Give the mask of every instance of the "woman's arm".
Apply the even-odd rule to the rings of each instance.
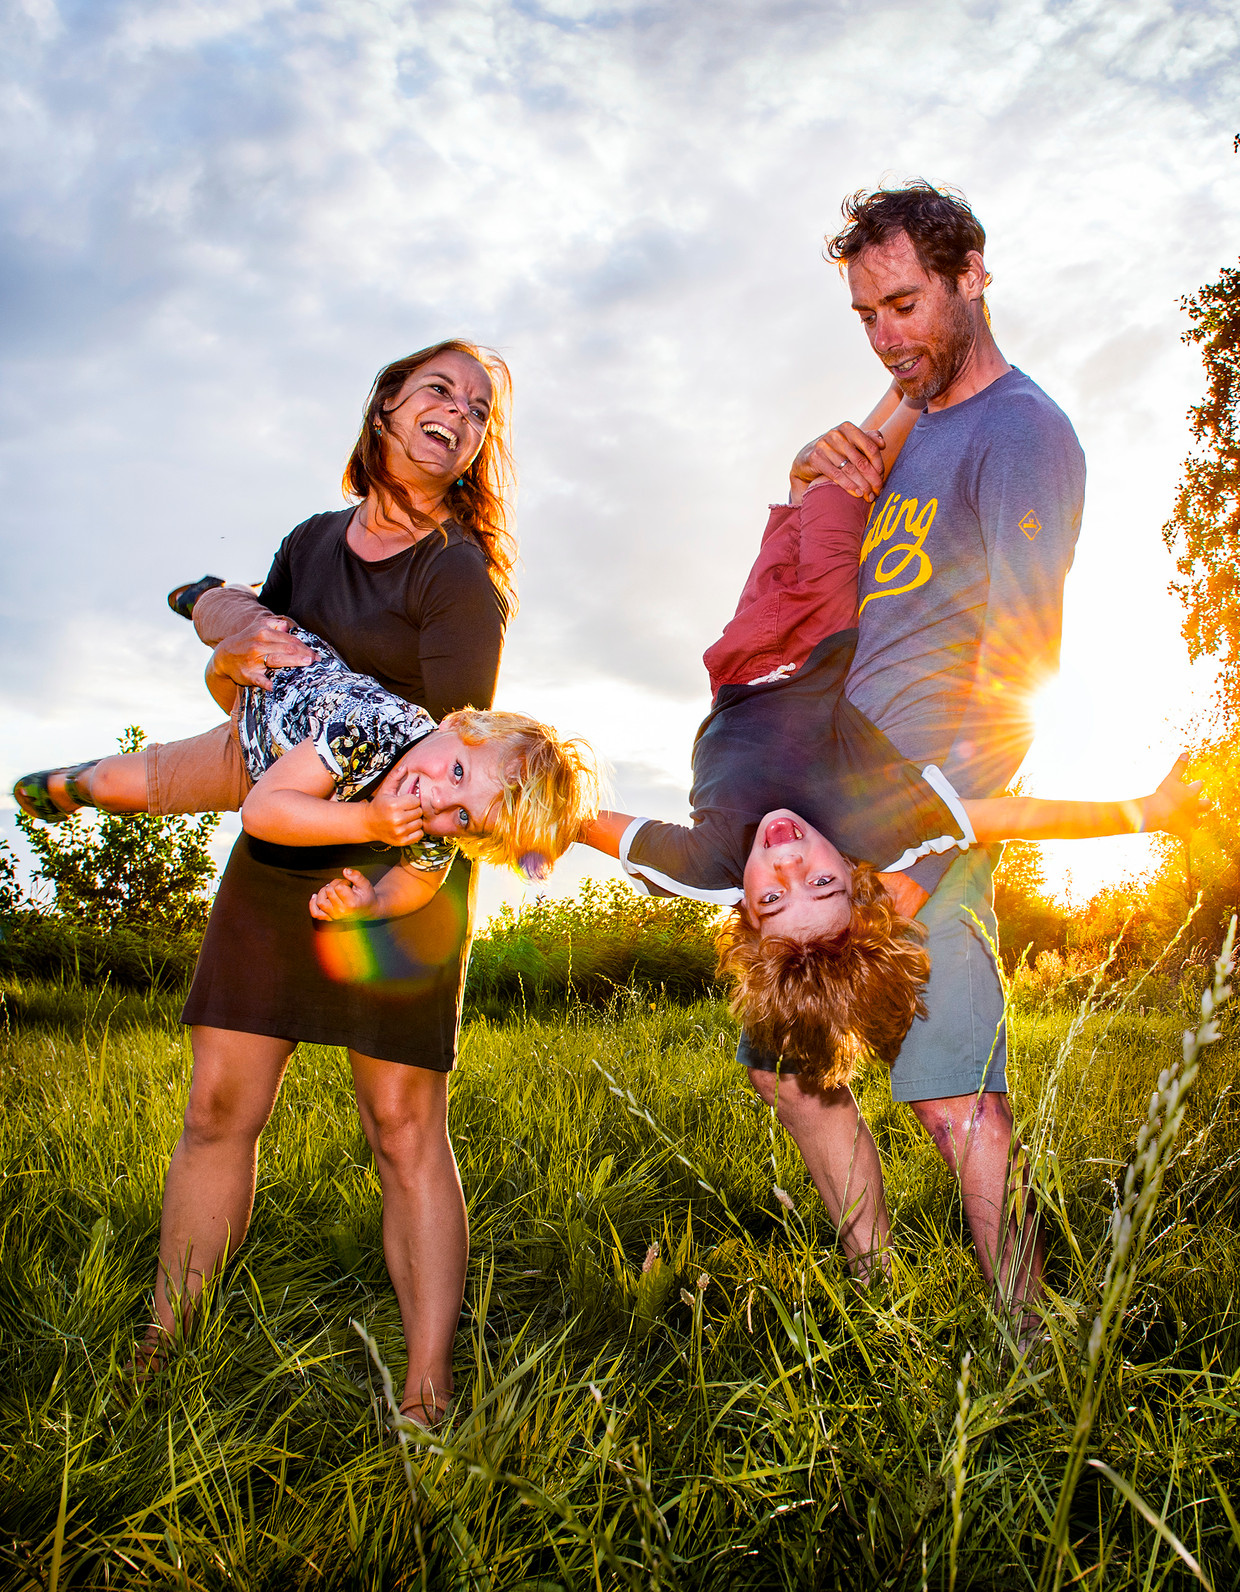
[[[203,594],[194,605],[193,620],[198,635],[213,651],[207,673],[207,684],[216,700],[224,705],[213,681],[228,680],[239,686],[248,685],[270,690],[269,667],[305,666],[318,656],[303,643],[287,633],[292,623],[263,606],[250,588],[234,585],[212,589]]]
[[[962,802],[979,844],[990,844],[1005,840],[1027,840],[1089,838],[1118,834],[1163,831],[1186,837],[1208,809],[1200,781],[1186,781],[1183,777],[1188,765],[1188,756],[1181,756],[1154,792],[1144,797],[1108,802],[1082,802],[1006,797]]]
[[[357,870],[345,868],[343,878],[331,881],[311,898],[308,909],[313,917],[326,921],[354,918],[400,917],[414,913],[426,905],[438,890],[447,875],[447,869],[431,872],[420,871],[402,864],[393,868],[374,886]]]
[[[278,759],[253,786],[242,807],[242,824],[248,834],[273,843],[291,846],[309,846],[348,842],[375,841],[394,846],[412,845],[423,838],[421,808],[411,796],[379,791],[371,801],[332,801],[335,782],[308,739]]]

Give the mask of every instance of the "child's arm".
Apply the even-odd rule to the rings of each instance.
[[[631,815],[610,811],[600,811],[595,818],[586,823],[578,835],[578,841],[614,858],[619,858],[620,844],[626,831],[634,821]]]
[[[359,918],[382,918],[406,916],[419,910],[430,901],[446,877],[448,869],[433,872],[421,871],[402,864],[393,868],[374,886],[357,870],[344,868],[344,878],[333,880],[310,898],[309,909],[312,916],[325,921]]]
[[[1141,798],[1104,802],[1082,802],[1006,797],[962,802],[980,845],[1006,840],[1028,840],[1087,838],[1118,834],[1163,831],[1186,837],[1207,809],[1200,781],[1187,782],[1183,778],[1189,759],[1182,755],[1154,792]]]
[[[276,761],[253,786],[242,807],[242,825],[249,835],[277,844],[310,846],[344,842],[375,841],[394,846],[412,845],[423,838],[421,806],[410,796],[379,791],[371,801],[331,801],[335,785],[329,772],[308,739]]]

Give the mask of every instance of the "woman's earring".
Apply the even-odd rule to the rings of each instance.
[[[459,487],[463,486],[464,482],[464,477],[462,477],[457,479],[456,486]]]

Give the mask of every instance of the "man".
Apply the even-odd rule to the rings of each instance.
[[[902,395],[926,406],[885,483],[879,435],[846,423],[801,451],[793,475],[824,475],[874,502],[861,555],[859,645],[849,674],[848,695],[912,762],[938,764],[963,798],[996,796],[1010,783],[1032,739],[1031,698],[1058,665],[1063,581],[1072,560],[1083,504],[1084,458],[1069,421],[1041,389],[1004,359],[992,336],[985,301],[984,231],[963,199],[919,182],[902,189],[858,193],[844,203],[845,228],[829,242],[828,256],[845,267],[854,311]],[[909,1103],[960,1182],[963,1203],[983,1271],[1020,1315],[1039,1292],[1041,1249],[1006,1094],[1003,995],[990,943],[996,939],[991,874],[998,852],[975,849],[963,855],[925,858],[915,866],[906,911],[920,907],[932,961],[927,1020],[915,1022],[891,1073],[893,1096]],[[791,1078],[779,1090],[780,1113],[814,1176],[847,1145],[855,1199],[879,1209],[865,1224],[886,1235],[876,1156],[844,1102],[802,1093]],[[751,1078],[764,1098],[775,1098],[768,1058],[753,1054]],[[832,1168],[829,1208],[838,1202],[839,1165]]]

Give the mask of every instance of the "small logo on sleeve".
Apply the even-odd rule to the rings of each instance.
[[[1036,539],[1042,528],[1041,523],[1034,512],[1029,511],[1019,523],[1019,527],[1031,542]]]

